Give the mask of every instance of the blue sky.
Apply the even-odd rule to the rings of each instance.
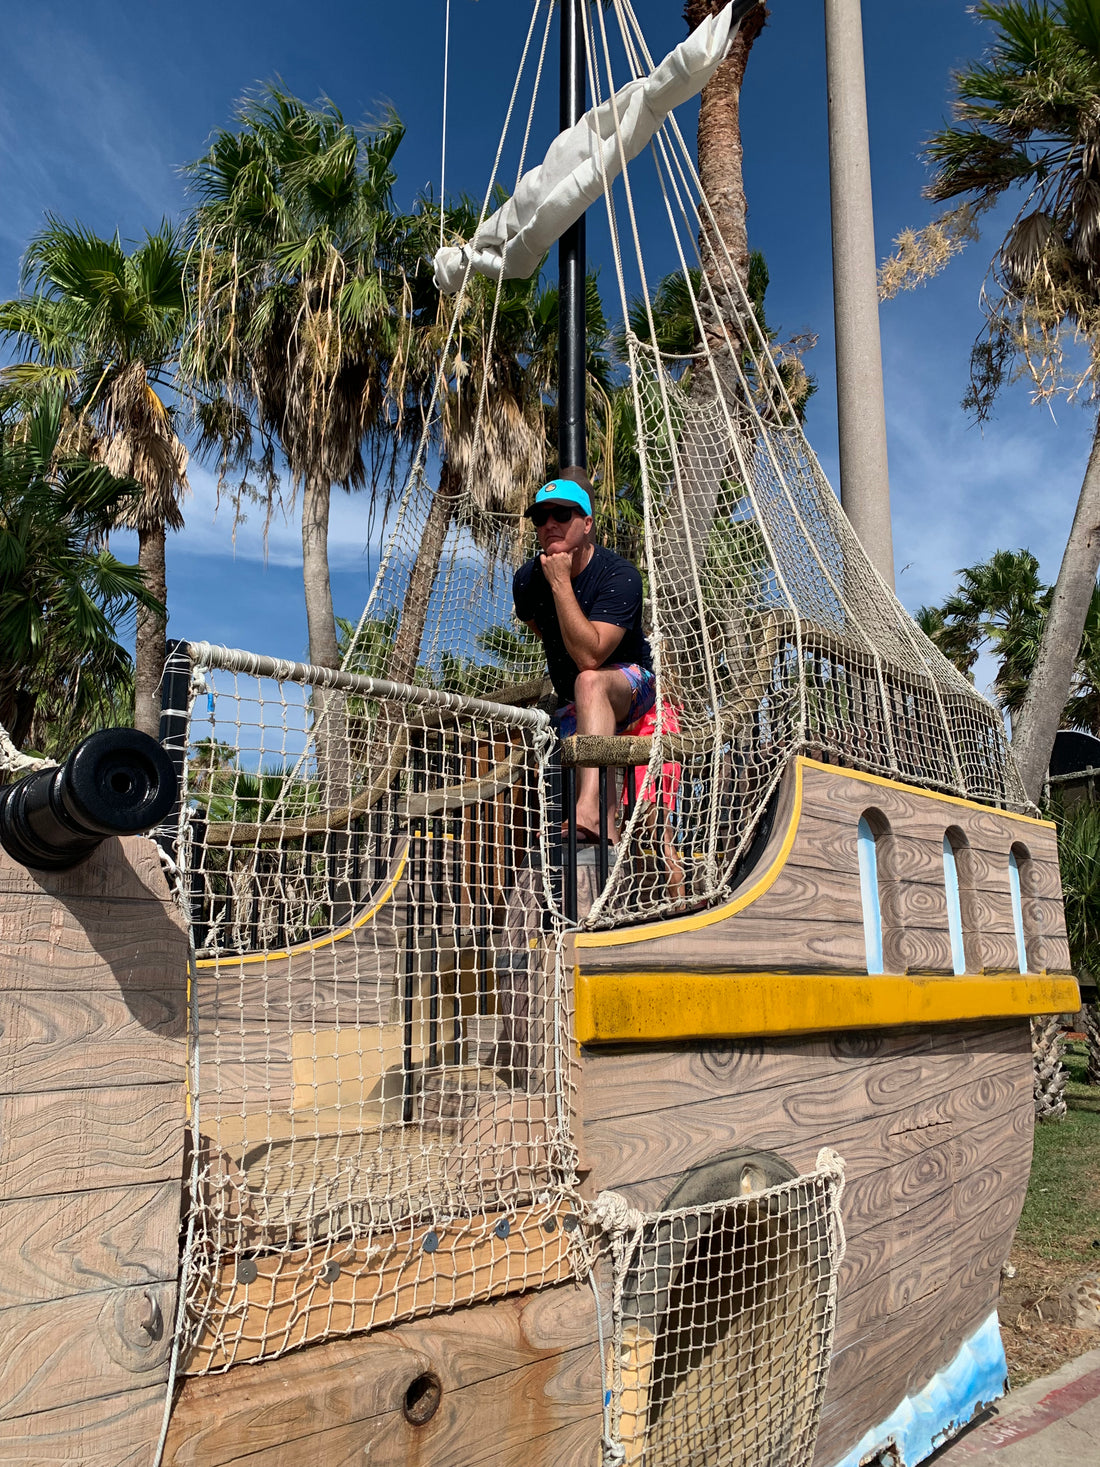
[[[169,4],[159,0],[41,0],[5,15],[5,63],[0,84],[0,293],[15,294],[21,251],[47,211],[129,239],[186,207],[179,165],[199,155],[212,129],[230,124],[234,101],[255,84],[277,76],[302,97],[330,96],[350,120],[371,119],[392,104],[409,128],[397,157],[399,201],[439,185],[444,0],[401,6],[334,0]],[[959,408],[990,246],[972,245],[933,285],[883,306],[882,317],[898,593],[909,607],[940,598],[954,585],[954,571],[1003,547],[1029,546],[1054,579],[1091,443],[1092,416],[1080,407],[1035,408],[1022,384],[1006,393],[994,423],[981,432]],[[772,0],[772,18],[752,54],[742,104],[751,243],[765,252],[770,269],[769,318],[785,334],[816,331],[820,343],[807,361],[820,382],[806,428],[828,476],[836,482],[836,444],[822,0]],[[864,22],[878,250],[883,257],[900,228],[927,221],[921,143],[946,115],[950,70],[980,52],[984,33],[961,0],[865,0]],[[187,528],[171,541],[169,564],[170,633],[296,658],[306,651],[295,525],[273,524],[265,562],[259,519],[234,534],[209,469],[193,461]],[[530,10],[526,0],[452,0],[452,58],[446,189],[482,194]],[[355,619],[369,591],[365,502],[335,497],[331,548],[336,612]],[[653,51],[661,55],[684,37],[680,0],[634,0]],[[532,148],[540,151],[553,132],[555,108],[548,104],[538,116]],[[612,280],[605,267],[605,296],[612,307]]]

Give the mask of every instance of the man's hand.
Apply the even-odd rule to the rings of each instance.
[[[571,551],[564,549],[541,553],[541,562],[544,576],[552,592],[557,593],[571,586],[571,576],[573,556]]]
[[[566,649],[580,670],[603,667],[623,638],[624,629],[614,624],[588,621],[577,602],[572,581],[573,553],[564,550],[541,552],[541,563],[544,576],[554,597],[559,626]]]

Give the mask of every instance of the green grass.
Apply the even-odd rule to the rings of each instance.
[[[1071,1074],[1066,1093],[1069,1109],[1066,1120],[1037,1125],[1031,1177],[1015,1241],[1051,1260],[1082,1260],[1090,1267],[1100,1266],[1100,1088],[1084,1086],[1085,1052],[1083,1044],[1068,1044],[1065,1062]]]

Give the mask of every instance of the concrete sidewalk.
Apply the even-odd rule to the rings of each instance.
[[[1057,1372],[1008,1395],[984,1418],[926,1460],[930,1467],[1056,1467],[1100,1467],[1100,1348],[1062,1366]]]

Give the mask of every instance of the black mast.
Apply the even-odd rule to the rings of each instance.
[[[586,322],[585,309],[585,220],[584,215],[559,238],[559,423],[558,434],[559,470],[570,466],[587,467],[585,404]],[[560,0],[560,130],[565,131],[582,117],[586,104],[586,74],[582,7],[587,0]]]

